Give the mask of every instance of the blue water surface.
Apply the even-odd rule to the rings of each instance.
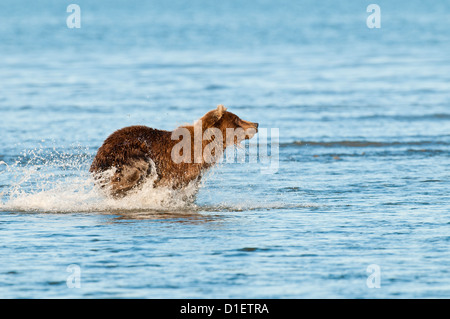
[[[449,1],[376,0],[381,10],[381,28],[367,28],[367,1],[179,1],[55,1],[1,0],[0,11],[0,298],[450,298],[450,5]],[[273,151],[278,153],[277,168],[267,175],[262,162],[221,163],[206,176],[193,205],[168,205],[160,209],[148,204],[153,195],[119,204],[95,195],[88,171],[91,162],[103,140],[116,129],[134,124],[169,130],[194,121],[220,103],[244,119],[259,123],[261,128],[277,128],[280,135]],[[74,2],[81,8],[81,28],[67,28],[67,6]],[[78,269],[78,287],[73,287],[73,269]]]

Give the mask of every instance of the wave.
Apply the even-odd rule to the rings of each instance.
[[[326,116],[319,118],[319,120],[330,121],[341,120],[339,121],[346,120],[383,120],[406,121],[411,121],[434,120],[450,120],[450,114],[446,113],[433,113],[431,114],[407,114],[409,115],[403,114],[374,114],[351,116]]]
[[[377,114],[357,117],[357,119],[387,119],[402,120],[407,121],[424,120],[428,119],[433,120],[446,120],[450,119],[450,114],[444,113],[432,113],[434,114],[414,115],[393,115]]]
[[[280,147],[290,147],[294,146],[299,147],[315,147],[313,146],[322,147],[355,147],[359,148],[366,147],[386,147],[409,146],[421,146],[440,145],[449,146],[450,142],[442,141],[414,141],[402,142],[398,141],[386,142],[376,141],[354,140],[341,140],[339,141],[297,141],[285,143],[280,143]]]

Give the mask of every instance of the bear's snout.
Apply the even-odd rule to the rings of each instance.
[[[251,139],[257,132],[258,134],[258,128],[259,124],[257,123],[249,122],[244,123],[247,125],[243,126],[245,133],[245,139]]]
[[[247,128],[247,130],[254,131],[254,134],[253,134],[248,138],[252,138],[254,135],[255,134],[258,133],[258,128],[259,124],[257,123],[250,123],[252,124],[250,128]]]
[[[246,132],[248,130],[255,130],[255,135],[258,131],[259,123],[257,123],[247,122],[250,124],[245,128]]]
[[[251,129],[256,129],[256,131],[259,125],[258,123],[251,122],[242,120],[240,121],[240,125],[244,130]]]

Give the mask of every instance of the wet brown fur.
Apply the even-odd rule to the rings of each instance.
[[[251,138],[257,131],[258,124],[242,120],[234,114],[227,111],[223,105],[219,105],[216,109],[205,114],[200,121],[193,124],[179,127],[189,130],[191,137],[191,163],[176,163],[171,159],[172,149],[181,140],[172,140],[172,132],[143,126],[132,126],[123,128],[110,135],[99,149],[89,171],[94,174],[101,185],[106,186],[112,196],[120,197],[144,182],[149,175],[156,173],[157,177],[153,186],[167,186],[175,189],[187,186],[190,182],[199,180],[204,170],[210,167],[214,163],[207,163],[202,158],[200,163],[195,163],[193,147],[194,143],[194,128],[197,123],[202,123],[202,134],[209,128],[217,128],[221,130],[223,138],[223,148],[227,147],[229,143],[226,138],[226,128],[242,128],[246,135],[240,140]],[[99,174],[115,167],[114,174],[106,179],[99,178]],[[202,140],[202,153],[206,146],[212,140]],[[241,141],[234,138],[233,145]]]

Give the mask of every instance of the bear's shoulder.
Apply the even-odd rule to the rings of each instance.
[[[163,130],[156,129],[141,125],[136,125],[122,128],[116,131],[109,136],[104,142],[104,144],[121,145],[119,144],[134,142],[141,142],[145,141],[149,139],[156,139],[160,137],[171,133]]]

